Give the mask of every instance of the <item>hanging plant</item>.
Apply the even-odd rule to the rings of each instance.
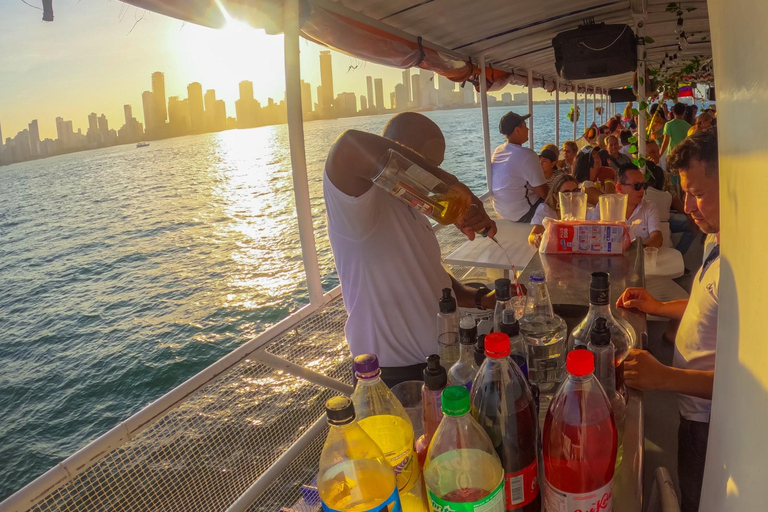
[[[603,107],[601,106],[596,106],[595,109],[595,111],[598,116],[602,115],[603,109]]]
[[[578,122],[579,119],[580,109],[578,105],[572,105],[567,115],[567,117],[570,122],[574,123]]]

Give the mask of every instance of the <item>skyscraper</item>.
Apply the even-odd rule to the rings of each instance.
[[[412,86],[412,102],[414,107],[419,107],[423,106],[423,97],[421,89],[421,77],[417,75],[413,75],[411,78]]]
[[[395,103],[394,108],[399,111],[407,109],[409,103],[407,90],[404,84],[400,83],[395,85],[394,96],[395,94]]]
[[[2,130],[0,125],[0,147],[4,146],[3,145]]]
[[[442,107],[453,104],[454,100],[453,95],[456,83],[447,78],[442,75],[438,75],[438,97],[437,106]]]
[[[301,79],[300,87],[301,91],[302,109],[302,113],[311,113],[313,110],[312,97],[311,88],[311,84]]]
[[[205,114],[205,130],[214,130],[214,125],[215,109],[216,97],[215,90],[211,89],[206,91],[204,96]]]
[[[36,119],[28,124],[29,130],[29,136],[31,156],[36,157],[40,155],[40,146],[41,142],[40,139],[38,122]],[[0,135],[0,141],[1,139],[1,133]]]
[[[238,128],[245,128],[257,126],[257,103],[253,96],[253,83],[250,81],[242,81],[239,85],[240,98],[235,103],[237,123]]]
[[[98,131],[98,117],[96,113],[92,111],[92,113],[88,115],[88,132],[93,133],[99,132]]]
[[[330,114],[333,105],[334,93],[333,85],[332,64],[330,51],[320,51],[320,61],[321,83],[323,96],[319,100],[321,110],[324,115]]]
[[[187,89],[188,95],[190,115],[191,128],[193,132],[198,133],[204,130],[205,123],[202,88],[200,83],[195,82],[188,85]]]
[[[434,78],[434,72],[422,69],[420,69],[419,73],[421,85],[420,84],[422,99],[422,106],[432,106],[436,105],[436,94]]]
[[[410,69],[406,69],[402,71],[403,83],[408,99],[408,102],[412,101],[411,86],[410,73]],[[398,109],[402,108],[398,103]],[[396,95],[397,97],[397,90]]]
[[[125,105],[124,106],[124,111],[125,123],[128,127],[129,126],[131,125],[131,121],[133,118],[132,113],[132,109],[131,105],[127,104]]]
[[[102,115],[98,117],[98,129],[100,133],[105,134],[109,131],[108,122],[107,118],[106,118],[105,114],[102,114]]]
[[[368,106],[371,110],[375,110],[377,106],[374,102],[373,81],[372,76],[366,76],[367,90],[367,98]]]
[[[158,127],[162,125],[166,122],[167,118],[166,100],[165,91],[164,74],[161,72],[154,72],[151,77],[152,81],[152,88],[153,98],[155,102],[154,115],[155,121]]]
[[[188,99],[180,100],[178,96],[173,96],[168,98],[168,124],[172,135],[181,135],[189,133],[191,125],[190,118],[189,104]]]
[[[366,96],[361,96],[360,99],[360,111],[364,111],[368,110],[368,104]]]
[[[385,110],[384,102],[383,83],[383,79],[379,78],[374,79],[375,87],[375,106],[376,110],[380,112]]]
[[[466,105],[475,105],[475,94],[474,86],[469,82],[465,82],[462,89],[463,99],[463,103]]]
[[[145,129],[148,135],[154,135],[156,132],[155,112],[155,104],[152,91],[144,91],[142,94],[142,101]]]

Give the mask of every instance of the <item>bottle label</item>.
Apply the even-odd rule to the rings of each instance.
[[[538,475],[538,461],[534,460],[532,464],[520,471],[515,473],[505,474],[505,490],[506,510],[511,510],[524,507],[533,501],[539,495],[540,489]]]
[[[391,495],[383,502],[378,506],[359,512],[402,512],[402,508],[399,495],[398,490],[394,489]],[[345,512],[340,510],[329,507],[326,503],[322,502],[322,507],[325,512]]]
[[[408,185],[399,181],[391,191],[392,195],[409,205],[411,207],[429,216],[433,214],[434,206],[425,199],[414,189]]]
[[[544,498],[545,508],[547,512],[613,512],[612,494],[613,478],[611,481],[601,488],[592,492],[584,493],[567,493],[555,488],[546,481]]]
[[[396,426],[395,430],[388,430],[386,423],[381,423],[384,416],[374,415],[358,421],[359,426],[374,438],[382,450],[387,461],[393,469],[396,476],[398,489],[403,493],[409,492],[419,481],[420,475],[420,468],[416,461],[412,437],[406,446],[400,445],[387,445],[387,439],[391,440],[392,436],[396,436],[398,432],[405,428],[412,429],[402,418],[389,417]]]
[[[470,502],[457,502],[447,499],[439,497],[430,489],[427,490],[432,512],[504,512],[504,480],[502,480],[497,487],[486,496],[479,500]],[[443,496],[447,497],[457,492],[463,495],[471,495],[474,491],[481,492],[480,490],[463,490],[453,491]]]

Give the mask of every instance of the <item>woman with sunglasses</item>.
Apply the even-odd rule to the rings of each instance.
[[[579,185],[577,181],[573,176],[565,174],[559,174],[555,178],[546,197],[544,202],[538,206],[531,221],[532,227],[528,240],[530,244],[538,248],[540,244],[542,235],[545,230],[543,226],[543,219],[548,218],[560,219],[559,196],[560,192],[567,193],[579,191]]]
[[[661,247],[663,242],[659,212],[655,203],[645,197],[645,192],[648,187],[644,174],[633,164],[623,164],[620,168],[618,174],[617,192],[627,195],[627,204],[626,217],[631,239],[641,238],[645,246],[656,247]],[[600,220],[599,208],[595,208],[587,212],[587,219],[592,220]]]

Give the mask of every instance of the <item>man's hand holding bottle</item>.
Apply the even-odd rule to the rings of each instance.
[[[494,237],[497,232],[496,223],[488,215],[484,208],[482,201],[473,194],[466,185],[458,181],[450,186],[460,190],[471,197],[471,203],[466,213],[463,218],[456,222],[456,227],[466,235],[470,240],[474,240],[476,234],[481,234],[484,236]]]

